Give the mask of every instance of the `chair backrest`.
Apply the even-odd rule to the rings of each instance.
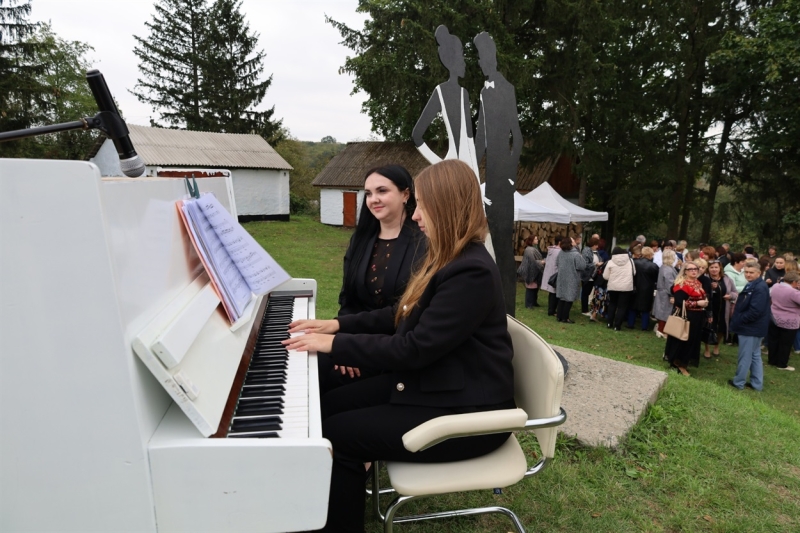
[[[564,379],[564,371],[562,363],[550,345],[531,329],[514,318],[508,316],[508,330],[512,339],[514,354],[513,360],[514,372],[515,400],[518,407],[524,409],[528,415],[529,419],[546,418],[559,415]],[[558,427],[534,429],[544,456],[551,459],[554,455]]]

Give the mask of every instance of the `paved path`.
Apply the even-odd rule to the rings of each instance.
[[[574,436],[584,445],[615,447],[643,415],[648,405],[655,402],[659,391],[666,381],[668,375],[664,372],[613,360],[566,348],[553,346],[569,363],[569,370],[565,378],[562,405],[567,413],[567,420],[560,430],[567,435]]]

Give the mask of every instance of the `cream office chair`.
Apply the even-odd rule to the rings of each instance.
[[[446,416],[431,420],[407,432],[403,437],[404,447],[413,452],[423,450],[445,440],[464,436],[514,431],[533,430],[544,457],[530,469],[514,434],[498,449],[491,453],[471,460],[443,463],[419,463],[385,462],[392,488],[380,490],[378,482],[378,465],[373,469],[372,488],[373,509],[384,524],[384,533],[392,533],[394,524],[421,520],[490,513],[503,513],[511,519],[518,533],[526,533],[517,515],[507,508],[497,506],[400,517],[396,516],[398,509],[407,502],[426,496],[456,492],[500,488],[515,484],[523,478],[540,472],[554,455],[557,429],[566,419],[566,414],[560,405],[564,378],[563,366],[552,348],[537,334],[516,319],[508,316],[508,329],[512,339],[514,352],[515,391],[516,409]],[[390,503],[384,515],[380,512],[379,495],[394,491],[399,495]]]

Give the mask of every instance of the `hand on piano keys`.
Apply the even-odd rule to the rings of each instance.
[[[284,346],[290,351],[313,352],[321,352],[328,353],[332,350],[332,346],[334,335],[321,333],[307,333],[291,337],[291,338],[281,341]]]
[[[333,334],[339,331],[339,321],[334,319],[328,320],[301,319],[303,320],[297,320],[290,323],[288,332],[291,334],[296,333],[312,333]]]

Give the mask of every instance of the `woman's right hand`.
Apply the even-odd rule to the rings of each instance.
[[[304,319],[295,321],[289,324],[289,333],[298,333],[296,332],[312,333],[333,334],[339,331],[339,324],[338,320],[316,320]]]

